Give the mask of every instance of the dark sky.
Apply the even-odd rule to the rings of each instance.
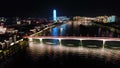
[[[52,10],[55,8],[56,9],[58,14],[56,15],[63,16],[73,16],[77,15],[84,16],[90,16],[105,15],[115,15],[120,16],[119,12],[120,12],[119,2],[115,0],[4,0],[0,2],[0,16],[51,16],[52,14]]]

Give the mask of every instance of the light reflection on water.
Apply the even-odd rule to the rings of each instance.
[[[88,48],[82,47],[70,47],[62,46],[56,45],[58,46],[50,45],[40,45],[40,43],[36,43],[30,42],[29,45],[28,49],[27,47],[27,52],[30,57],[33,57],[31,58],[35,61],[38,60],[40,56],[48,55],[46,56],[54,58],[61,57],[61,58],[68,57],[69,57],[69,54],[73,56],[76,55],[83,56],[81,57],[88,58],[93,58],[100,59],[106,63],[107,62],[111,62],[115,64],[116,63],[120,63],[120,52],[119,50],[105,49],[107,48],[101,49]]]

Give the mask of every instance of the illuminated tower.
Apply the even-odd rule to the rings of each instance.
[[[53,21],[56,21],[57,17],[56,14],[56,10],[54,8],[53,13]]]

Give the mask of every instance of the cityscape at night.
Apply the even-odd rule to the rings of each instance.
[[[51,67],[55,67],[53,68],[62,67],[80,67],[95,68],[102,67],[115,68],[119,68],[120,66],[120,16],[119,12],[120,12],[119,2],[115,1],[105,0],[89,0],[91,1],[85,0],[51,0],[53,1],[47,0],[21,0],[9,1],[3,0],[5,1],[1,1],[0,8],[0,68],[30,68]]]

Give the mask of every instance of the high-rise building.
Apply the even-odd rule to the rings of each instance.
[[[57,19],[56,10],[54,8],[53,13],[53,21],[56,21]]]
[[[116,22],[116,16],[112,15],[113,16],[109,16],[107,19],[107,22],[110,22],[108,23],[112,22]]]
[[[116,20],[116,16],[110,16],[112,17],[111,22],[115,22]]]

